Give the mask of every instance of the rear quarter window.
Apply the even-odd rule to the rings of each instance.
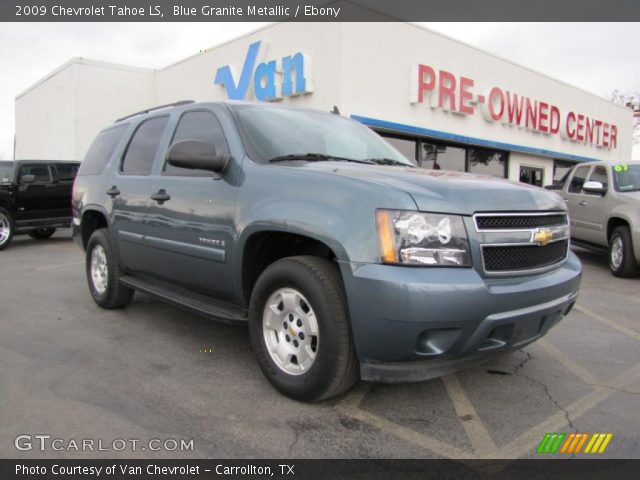
[[[125,124],[100,132],[94,141],[81,164],[77,174],[80,175],[99,175],[103,173],[105,168],[123,137],[129,125]]]

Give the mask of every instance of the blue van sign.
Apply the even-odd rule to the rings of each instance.
[[[228,98],[232,100],[243,100],[247,98],[247,94],[252,83],[255,99],[262,101],[270,101],[283,99],[281,98],[313,93],[310,68],[310,57],[300,52],[282,58],[280,62],[273,60],[263,62],[255,66],[261,41],[250,44],[239,79],[233,66],[228,65],[218,68],[214,83],[223,86],[226,90]]]

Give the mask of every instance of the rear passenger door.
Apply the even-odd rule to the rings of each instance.
[[[126,270],[137,273],[146,273],[150,268],[150,264],[153,260],[144,245],[144,236],[147,232],[147,222],[146,218],[151,194],[151,171],[157,156],[164,150],[163,137],[169,118],[168,114],[145,119],[137,127],[124,151],[116,172],[107,184],[106,194],[112,198],[111,211],[111,232],[113,240],[117,243],[122,267]]]
[[[150,263],[155,277],[184,287],[195,292],[216,297],[227,297],[232,291],[232,281],[228,258],[234,235],[234,207],[237,188],[230,179],[234,175],[228,170],[222,178],[214,179],[214,174],[209,171],[177,168],[166,163],[165,159],[154,177],[152,190],[155,194],[164,192],[170,198],[165,201],[151,201],[149,207],[149,224],[146,242],[152,257]],[[217,153],[229,155],[229,148],[221,123],[213,111],[206,109],[193,109],[181,113],[171,138],[170,145],[185,140],[199,140],[214,144]]]

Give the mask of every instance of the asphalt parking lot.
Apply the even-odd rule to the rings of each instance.
[[[88,293],[84,277],[83,254],[71,240],[69,231],[62,231],[46,242],[18,236],[0,259],[0,458],[114,458],[118,457],[237,458],[503,458],[536,457],[535,449],[546,432],[610,432],[614,435],[602,458],[640,458],[640,278],[628,280],[611,277],[604,256],[577,249],[584,266],[582,293],[572,314],[540,341],[514,354],[497,357],[485,364],[426,383],[403,385],[358,384],[351,392],[337,399],[309,406],[280,396],[263,377],[251,354],[246,329],[217,324],[173,308],[139,293],[126,310],[104,311],[95,306]],[[46,434],[65,439],[120,439],[193,439],[193,451],[154,452],[145,450],[115,452],[17,451],[13,440],[20,434]]]

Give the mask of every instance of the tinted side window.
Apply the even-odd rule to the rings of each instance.
[[[102,173],[124,134],[128,125],[122,125],[103,131],[98,135],[89,149],[80,167],[78,175],[98,175]]]
[[[217,118],[212,112],[204,111],[194,111],[185,113],[181,118],[176,129],[172,142],[172,144],[186,140],[196,140],[211,143],[215,146],[216,153],[222,155],[229,155],[230,153],[222,128]],[[184,176],[212,176],[211,172],[203,170],[184,169],[172,166],[166,163],[164,169],[163,175]]]
[[[35,183],[50,183],[52,180],[50,171],[48,165],[25,165],[20,168],[19,176],[20,180],[23,175],[35,175]]]
[[[589,181],[593,181],[600,182],[606,189],[608,186],[607,173],[604,166],[596,166],[592,172],[590,176]]]
[[[63,164],[61,165],[55,165],[55,169],[57,174],[57,180],[60,182],[72,182],[74,179],[78,170],[78,165],[72,164]]]
[[[572,178],[567,192],[574,193],[582,193],[582,187],[585,181],[586,176],[590,167],[588,166],[584,166],[578,168]]]
[[[164,132],[169,116],[164,116],[147,120],[140,124],[130,142],[122,164],[122,173],[129,175],[149,175],[158,149],[160,140]]]

